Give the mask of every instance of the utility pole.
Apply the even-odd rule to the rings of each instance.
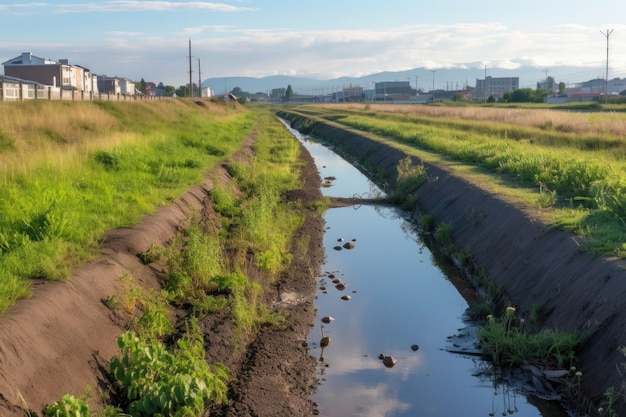
[[[435,76],[436,70],[431,70],[432,74],[432,101],[436,100],[435,99]]]
[[[484,77],[485,77],[483,85],[483,95],[484,103],[486,103],[487,99],[486,93],[487,89],[487,69],[488,63],[485,62],[483,65],[484,65]]]
[[[612,34],[614,30],[612,29],[607,29],[606,33],[601,31],[604,37],[605,36],[607,41],[606,56],[606,62],[605,83],[605,104],[609,103],[608,102],[608,79],[609,53],[609,38],[611,34]]]
[[[201,77],[201,70],[200,59],[198,59],[198,89],[199,89],[198,93],[198,97],[202,98],[202,91],[201,82],[202,84]]]
[[[189,53],[188,57],[189,61],[189,84],[190,96],[193,97],[193,93],[192,74],[192,64],[191,45],[191,41],[189,38]]]

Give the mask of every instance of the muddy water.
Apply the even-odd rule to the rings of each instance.
[[[452,345],[451,336],[459,334],[466,325],[463,320],[468,305],[440,269],[412,226],[396,208],[384,206],[363,205],[351,207],[329,209],[325,216],[327,230],[325,236],[326,259],[322,269],[316,301],[317,321],[309,337],[311,352],[318,360],[318,386],[314,397],[319,415],[340,417],[457,416],[563,416],[562,411],[552,403],[527,396],[495,377],[489,365],[475,356],[454,354],[444,350]],[[314,157],[322,178],[329,177],[330,187],[323,187],[324,195],[342,197],[377,195],[382,192],[355,168],[330,150],[293,131]],[[386,367],[380,355],[393,357],[394,367]],[[353,249],[342,248],[346,242],[353,242]],[[323,317],[333,317],[330,323],[323,323]],[[346,286],[336,288],[337,282]]]

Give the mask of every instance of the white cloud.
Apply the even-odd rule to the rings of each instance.
[[[138,27],[136,31],[112,30],[105,33],[108,38],[97,42],[67,43],[0,41],[0,47],[5,51],[31,51],[35,54],[54,58],[66,57],[97,72],[125,74],[130,77],[143,77],[177,85],[185,83],[187,69],[188,39],[192,39],[192,55],[203,62],[205,77],[243,76],[260,77],[275,74],[285,74],[323,79],[344,76],[361,76],[382,71],[395,71],[423,67],[428,70],[479,67],[481,61],[489,61],[489,69],[517,69],[521,64],[547,68],[560,65],[587,67],[602,70],[605,60],[606,42],[598,29],[577,25],[564,25],[549,27],[531,33],[513,29],[501,23],[466,24],[401,26],[391,30],[359,29],[297,31],[289,28],[245,28],[224,24],[172,27],[168,35],[150,32],[151,27]],[[626,24],[611,39],[611,67],[613,76],[623,75],[626,70],[625,42],[621,33],[626,31]],[[104,5],[124,4],[128,6],[139,3],[165,5],[213,5],[218,3],[198,2],[175,3],[165,2],[107,1]],[[74,55],[67,51],[81,51]]]
[[[12,12],[22,12],[28,10],[35,12],[51,11],[55,13],[86,13],[109,12],[121,12],[136,11],[147,12],[156,11],[160,12],[175,11],[202,10],[222,12],[230,12],[253,11],[257,9],[253,8],[233,6],[228,4],[202,1],[143,1],[121,0],[110,0],[101,2],[67,3],[53,4],[55,3],[16,3],[4,5],[0,5],[0,10]]]

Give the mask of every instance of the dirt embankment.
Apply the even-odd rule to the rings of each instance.
[[[215,182],[226,182],[231,180],[222,165],[209,174],[203,184],[192,188],[172,205],[160,209],[148,216],[138,226],[113,230],[108,233],[102,246],[100,257],[76,270],[68,281],[34,284],[32,298],[20,301],[0,317],[0,417],[24,417],[26,407],[41,416],[44,405],[58,401],[65,393],[83,397],[89,386],[92,391],[89,402],[93,411],[98,409],[102,395],[106,397],[109,391],[107,372],[110,358],[119,353],[116,343],[117,336],[127,330],[102,300],[119,293],[120,277],[129,273],[143,288],[159,288],[160,268],[143,264],[137,255],[144,252],[152,245],[167,246],[181,229],[185,228],[190,214],[202,213],[207,219],[213,215],[208,193]],[[234,321],[227,315],[210,315],[201,318],[208,363],[223,362],[230,368],[232,380],[229,386],[229,404],[210,411],[213,416],[310,416],[313,410],[311,395],[315,382],[315,362],[304,345],[315,316],[314,300],[317,272],[323,260],[323,219],[312,211],[306,210],[307,218],[293,243],[293,260],[289,269],[280,276],[277,284],[264,288],[271,309],[287,314],[289,325],[286,329],[264,326],[247,347],[234,351],[231,338]],[[309,154],[302,148],[306,165],[302,172],[304,188],[287,193],[285,199],[309,202],[321,198],[319,174]],[[267,283],[267,278],[251,265],[247,272],[251,280]],[[243,161],[252,155],[253,137],[235,158]]]
[[[626,377],[620,376],[617,369],[626,359],[618,349],[626,344],[626,261],[619,259],[593,257],[583,252],[584,241],[568,233],[547,227],[531,210],[513,206],[499,197],[471,184],[442,167],[419,161],[424,164],[429,180],[415,192],[421,210],[433,216],[438,223],[450,223],[456,246],[469,249],[478,265],[485,269],[491,279],[502,288],[523,314],[528,314],[533,307],[542,306],[542,324],[547,328],[580,332],[585,338],[578,352],[578,369],[583,372],[582,382],[583,392],[595,400],[600,400],[608,387],[619,389]],[[367,139],[357,131],[341,129],[329,123],[313,122],[298,115],[284,113],[280,116],[291,121],[293,128],[305,127],[307,132],[324,139],[343,152],[367,166],[389,173],[392,182],[398,162],[406,157],[404,153],[387,145]]]

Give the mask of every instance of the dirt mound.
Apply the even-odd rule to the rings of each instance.
[[[71,278],[62,282],[38,282],[33,285],[32,297],[19,302],[0,316],[0,413],[3,417],[24,416],[24,406],[40,415],[44,406],[58,400],[67,393],[82,397],[88,387],[94,391],[89,402],[93,410],[99,409],[99,390],[107,391],[105,374],[110,358],[118,353],[116,337],[126,331],[102,301],[117,294],[120,277],[128,273],[145,288],[159,288],[159,271],[141,262],[137,255],[147,250],[151,245],[166,246],[186,224],[186,219],[193,213],[210,214],[208,194],[214,185],[208,178],[204,184],[194,187],[172,205],[160,209],[148,216],[137,226],[113,230],[107,233],[98,258],[74,271]],[[323,220],[312,212],[299,233],[309,236],[307,249],[294,243],[294,260],[289,271],[281,277],[277,286],[265,289],[277,308],[289,313],[290,325],[287,329],[263,328],[247,350],[233,353],[229,338],[233,324],[228,317],[217,315],[208,317],[200,323],[205,332],[208,363],[223,362],[230,366],[233,379],[229,394],[229,406],[213,411],[218,415],[235,415],[239,416],[310,415],[312,410],[310,395],[313,382],[315,363],[303,346],[315,314],[313,303],[316,271],[323,260]],[[303,173],[306,188],[295,193],[305,203],[321,197],[319,175],[308,153],[302,148],[304,158],[307,163]],[[221,167],[209,177],[228,182],[228,173]],[[244,158],[251,153],[252,138],[237,157]]]

